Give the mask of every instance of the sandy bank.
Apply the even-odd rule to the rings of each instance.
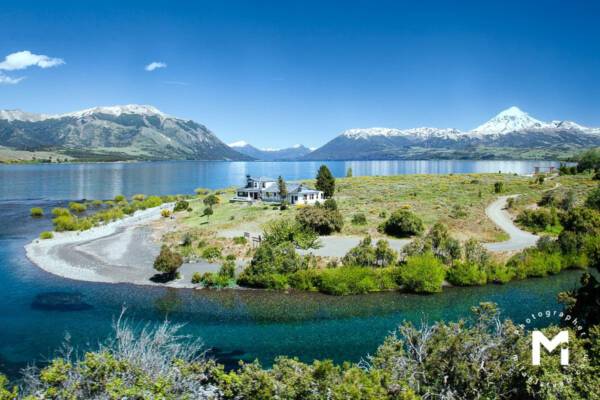
[[[159,207],[138,211],[132,216],[81,232],[57,232],[53,239],[43,240],[37,239],[25,246],[27,256],[35,265],[48,272],[66,278],[93,282],[114,283],[129,283],[147,285],[158,285],[174,287],[193,287],[190,281],[193,272],[213,271],[219,267],[208,263],[184,264],[180,270],[182,278],[165,284],[155,284],[150,279],[156,272],[153,268],[153,262],[160,249],[159,245],[152,237],[153,232],[152,223],[160,218],[162,209],[172,208],[173,204],[165,204]]]

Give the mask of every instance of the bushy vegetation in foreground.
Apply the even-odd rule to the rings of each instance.
[[[515,255],[505,263],[496,262],[483,246],[474,239],[461,243],[450,235],[446,226],[440,223],[434,224],[425,236],[415,238],[403,250],[401,258],[383,238],[374,244],[369,235],[340,260],[331,260],[326,267],[318,266],[315,257],[298,255],[296,247],[306,248],[318,245],[316,233],[312,233],[303,226],[287,220],[274,221],[268,227],[265,239],[256,250],[250,264],[236,280],[239,285],[257,288],[278,289],[293,289],[315,291],[336,295],[360,294],[385,290],[401,289],[418,293],[440,293],[445,282],[458,286],[470,286],[491,283],[505,283],[512,280],[546,276],[556,274],[565,269],[586,269],[596,248],[600,247],[600,212],[590,207],[574,207],[567,211],[563,210],[555,217],[560,220],[561,231],[557,238],[546,236],[541,238],[536,247],[527,249]]]
[[[568,399],[600,399],[600,326],[591,327],[585,336],[576,336],[574,331],[569,329],[569,366],[559,366],[559,356],[543,354],[541,366],[532,366],[530,335],[510,320],[501,320],[494,304],[484,303],[473,309],[473,318],[456,322],[414,325],[406,322],[388,337],[372,356],[366,356],[359,364],[347,363],[336,365],[326,359],[305,363],[293,358],[278,357],[271,368],[265,369],[257,362],[241,363],[237,370],[226,372],[223,366],[205,357],[201,343],[180,334],[180,326],[165,323],[153,329],[136,330],[119,320],[115,325],[115,334],[96,350],[79,355],[69,348],[42,369],[32,367],[25,370],[20,386],[11,386],[4,377],[0,379],[0,399],[305,399],[388,399],[405,400],[428,399]],[[555,335],[560,328],[554,326],[542,330],[549,337]]]

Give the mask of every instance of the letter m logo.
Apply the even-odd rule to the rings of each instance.
[[[550,340],[540,331],[532,331],[532,364],[536,366],[540,366],[541,350],[541,345],[550,353],[562,343],[568,343],[569,338],[567,330],[560,332]],[[568,348],[561,348],[560,357],[560,365],[569,365],[569,352]]]

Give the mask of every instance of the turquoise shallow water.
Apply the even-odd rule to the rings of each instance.
[[[0,277],[0,370],[13,374],[20,368],[35,360],[42,361],[52,354],[68,332],[72,342],[82,348],[91,347],[110,332],[112,322],[125,305],[129,317],[141,324],[159,322],[165,319],[186,323],[185,332],[202,338],[218,359],[232,366],[239,359],[250,360],[257,358],[268,365],[279,354],[293,355],[307,361],[317,358],[356,361],[375,349],[385,336],[404,320],[418,321],[455,320],[469,314],[470,308],[482,301],[497,301],[506,316],[522,323],[531,313],[561,308],[556,301],[556,294],[577,285],[580,272],[569,272],[545,279],[533,279],[501,286],[448,289],[442,295],[424,296],[395,293],[386,293],[363,296],[337,297],[303,293],[280,293],[256,291],[201,291],[87,283],[58,278],[36,268],[24,256],[23,245],[50,226],[49,219],[34,220],[28,216],[30,207],[39,206],[49,209],[71,199],[90,198],[109,198],[119,193],[190,193],[196,186],[219,187],[233,185],[247,173],[267,175],[284,174],[289,180],[312,177],[320,163],[140,163],[136,164],[113,164],[0,166]],[[53,292],[78,293],[91,308],[77,311],[46,310],[35,306],[36,296]],[[404,165],[397,162],[332,163],[331,168],[340,176],[351,164],[355,174],[373,174],[413,172],[415,164]],[[474,172],[484,168],[476,162],[450,162],[443,169],[439,164],[423,165],[419,168],[446,172]],[[515,172],[525,172],[533,163],[511,162]],[[155,179],[141,177],[154,174]]]

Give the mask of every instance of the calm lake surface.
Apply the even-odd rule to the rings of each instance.
[[[48,216],[38,221],[29,217],[29,208],[39,206],[48,210],[69,200],[111,198],[118,194],[132,195],[136,193],[159,194],[190,193],[197,187],[219,188],[241,184],[246,174],[273,176],[281,175],[290,180],[313,178],[321,162],[151,162],[143,163],[36,165],[0,165],[0,297],[0,371],[13,375],[28,363],[45,360],[61,343],[68,331],[72,342],[82,348],[92,347],[111,332],[111,323],[125,305],[128,317],[141,324],[169,320],[186,323],[184,332],[202,338],[217,359],[231,366],[241,359],[250,360],[257,358],[268,365],[279,354],[295,356],[307,361],[317,358],[356,361],[375,350],[385,336],[404,320],[418,321],[455,320],[469,315],[470,308],[482,301],[493,301],[499,304],[506,316],[522,323],[531,313],[559,309],[555,294],[577,285],[580,272],[569,272],[545,279],[533,279],[501,286],[450,289],[439,295],[427,296],[391,293],[344,297],[299,293],[290,294],[255,291],[201,291],[78,282],[56,277],[33,266],[25,257],[23,246],[52,225]],[[388,175],[422,173],[453,173],[492,172],[531,173],[534,166],[551,166],[559,163],[520,161],[384,161],[380,162],[326,162],[334,174],[342,177],[350,166],[355,175]],[[77,311],[49,310],[36,303],[36,297],[55,292],[65,292],[79,295],[88,308]]]

